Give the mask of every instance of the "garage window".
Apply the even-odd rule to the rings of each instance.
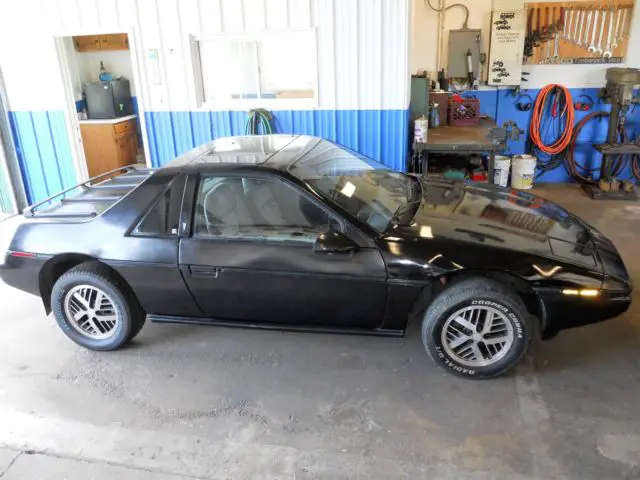
[[[297,30],[245,35],[218,35],[213,37],[195,38],[193,43],[196,80],[199,96],[198,101],[200,107],[226,107],[263,106],[267,107],[292,106],[317,107],[317,62],[315,30]]]

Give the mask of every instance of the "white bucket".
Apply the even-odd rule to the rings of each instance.
[[[493,177],[494,184],[506,187],[508,186],[508,181],[511,164],[511,158],[507,156],[496,155],[494,159],[494,179]]]
[[[536,162],[536,158],[530,155],[522,154],[524,155],[518,155],[513,157],[513,164],[511,184],[512,188],[524,190],[525,189],[532,189],[535,174]]]
[[[427,143],[428,122],[427,117],[422,116],[415,120],[414,127],[414,143]]]

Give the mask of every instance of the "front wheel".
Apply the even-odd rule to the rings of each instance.
[[[422,327],[422,340],[427,353],[435,362],[449,372],[462,377],[479,379],[496,377],[505,373],[514,367],[526,353],[531,339],[531,330],[528,312],[517,294],[488,279],[477,278],[460,281],[443,290],[431,304],[425,314]]]

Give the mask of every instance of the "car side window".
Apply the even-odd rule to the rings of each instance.
[[[330,229],[342,230],[340,222],[321,207],[291,186],[280,180],[233,176],[235,177],[205,177],[201,179],[198,189],[194,230],[196,236],[231,239],[242,239],[272,241],[314,242],[319,234]]]
[[[150,236],[173,236],[178,234],[178,226],[181,202],[176,200],[176,196],[181,197],[183,189],[183,182],[173,182],[162,195],[160,195],[134,229],[132,233],[135,235]]]

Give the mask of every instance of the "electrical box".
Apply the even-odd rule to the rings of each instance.
[[[468,53],[470,50],[472,59],[471,63],[473,70],[474,77],[479,78],[479,61],[481,45],[481,30],[477,29],[463,29],[459,30],[449,30],[448,57],[448,78],[467,78],[469,73],[467,58]]]
[[[410,108],[412,121],[422,116],[428,117],[429,111],[429,78],[425,77],[411,76],[411,91]]]

